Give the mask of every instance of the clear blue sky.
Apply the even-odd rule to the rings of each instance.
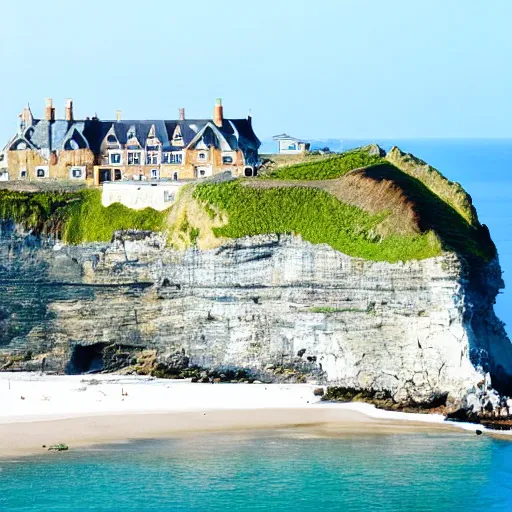
[[[113,118],[115,109],[122,110],[124,118],[176,118],[178,107],[186,107],[187,117],[211,117],[215,97],[223,97],[226,116],[244,117],[251,108],[257,133],[262,139],[284,131],[307,138],[496,137],[512,137],[512,38],[511,34],[512,4],[510,0],[379,0],[260,0],[253,2],[225,0],[154,0],[146,3],[109,0],[77,2],[28,0],[3,2],[0,23],[1,92],[0,99],[0,147],[16,129],[18,114],[28,100],[36,117],[43,115],[43,98],[53,97],[59,118],[63,116],[64,98],[74,98],[76,117],[92,116],[96,111],[100,118]]]

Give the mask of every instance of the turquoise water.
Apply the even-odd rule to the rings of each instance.
[[[466,433],[437,434],[364,435],[352,437],[309,437],[304,429],[250,434],[212,434],[167,440],[140,442],[94,450],[49,454],[36,458],[0,463],[0,511],[146,511],[213,512],[230,510],[239,511],[377,511],[381,512],[442,511],[512,511],[512,443]]]

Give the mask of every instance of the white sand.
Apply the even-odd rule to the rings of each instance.
[[[41,450],[41,445],[65,442],[74,446],[139,438],[164,437],[180,432],[242,428],[273,428],[291,426],[331,426],[330,434],[344,433],[401,431],[415,429],[426,430],[463,428],[474,431],[480,426],[465,424],[446,424],[442,415],[412,414],[379,410],[372,405],[360,403],[326,403],[312,393],[317,385],[299,384],[204,384],[131,376],[105,375],[77,376],[43,376],[33,373],[0,373],[0,456],[31,453]]]

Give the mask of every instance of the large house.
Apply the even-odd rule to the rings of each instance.
[[[142,121],[122,120],[119,110],[114,121],[103,121],[96,117],[79,120],[74,120],[72,100],[66,100],[64,119],[56,119],[52,99],[46,99],[45,119],[35,119],[29,107],[25,108],[20,116],[19,128],[0,154],[0,180],[85,180],[90,184],[122,180],[154,180],[163,179],[180,180],[204,178],[228,171],[234,176],[253,176],[257,173],[259,141],[253,130],[251,117],[244,119],[224,119],[221,99],[217,100],[214,110],[213,119],[185,119],[185,109],[179,109],[179,120],[146,120]]]

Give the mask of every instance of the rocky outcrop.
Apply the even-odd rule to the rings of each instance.
[[[400,404],[439,403],[439,396],[455,406],[463,404],[469,394],[479,398],[486,390],[485,376],[489,371],[494,384],[507,391],[512,373],[512,347],[493,311],[494,297],[503,285],[497,260],[472,270],[454,253],[444,253],[440,257],[404,263],[371,262],[341,254],[326,245],[313,245],[293,236],[260,236],[231,241],[216,249],[176,251],[167,248],[164,236],[148,233],[119,233],[112,242],[69,246],[21,232],[10,222],[1,224],[0,265],[0,350],[7,370],[17,367],[73,372],[101,370],[107,359],[117,368],[136,365],[138,351],[152,350],[160,367],[195,367],[220,371],[242,369],[261,380],[316,381],[320,383],[384,393]]]

